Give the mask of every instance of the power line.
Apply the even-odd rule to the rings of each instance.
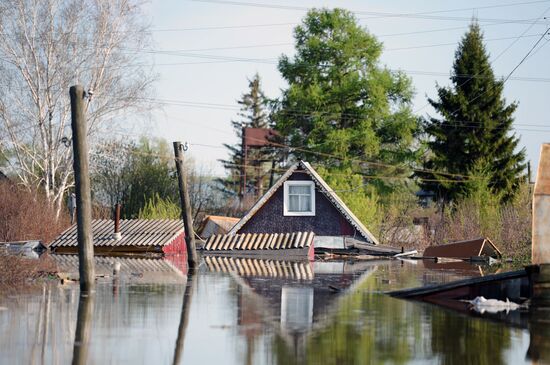
[[[169,99],[162,99],[144,98],[144,100],[155,103],[179,106],[213,109],[230,110],[238,111],[241,107],[237,105],[203,102],[188,101]],[[285,110],[285,112],[292,116],[300,117],[317,116],[317,114],[328,113],[328,112],[319,111],[313,112],[306,112],[299,110]],[[466,121],[452,121],[457,127],[466,128],[478,128],[482,127],[482,122]],[[546,124],[526,124],[516,123],[515,126],[525,127],[546,128],[550,128],[550,125]],[[339,113],[346,119],[359,118],[363,115],[356,113]],[[514,129],[538,132],[550,132],[550,129],[546,130],[542,129],[528,129],[516,128]],[[230,132],[219,130],[221,132],[231,134]],[[505,129],[501,127],[491,128],[494,129]]]
[[[434,16],[433,14],[471,10],[494,8],[506,6],[524,5],[542,2],[548,2],[545,0],[533,2],[527,2],[511,4],[495,5],[483,7],[474,7],[458,9],[441,10],[412,13],[395,13],[385,12],[363,11],[351,11],[352,13],[360,15],[369,15],[368,19],[399,18],[423,19],[449,21],[468,21],[472,19],[469,17]],[[225,5],[230,5],[254,7],[288,10],[308,11],[312,8],[306,7],[259,3],[232,1],[208,0],[191,0],[196,2],[222,4]],[[516,23],[523,23],[524,21],[517,19],[505,19],[481,18],[477,21],[484,22],[499,22],[506,21]]]

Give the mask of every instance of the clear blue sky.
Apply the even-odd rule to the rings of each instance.
[[[550,14],[550,1],[509,0],[505,2],[493,0],[452,2],[448,1],[275,1],[252,2],[247,0],[231,2],[154,0],[145,8],[153,27],[154,70],[159,76],[154,97],[161,100],[175,100],[178,105],[164,104],[162,109],[153,113],[152,126],[147,128],[148,134],[165,138],[170,142],[176,140],[188,141],[191,146],[190,152],[197,161],[211,167],[214,174],[221,175],[224,171],[216,160],[227,156],[220,144],[237,142],[230,125],[230,120],[235,118],[238,110],[236,101],[247,88],[247,79],[257,72],[261,76],[264,90],[269,97],[277,97],[285,85],[276,68],[276,61],[281,54],[293,54],[292,28],[303,18],[306,11],[300,8],[323,7],[340,7],[355,12],[363,26],[385,44],[381,62],[391,69],[400,69],[410,73],[416,92],[413,109],[421,116],[434,112],[427,104],[426,96],[435,97],[435,84],[447,85],[456,47],[474,15],[477,17],[483,30],[496,75],[507,75],[520,61],[550,24],[542,16]],[[519,101],[515,126],[522,147],[526,147],[528,158],[536,166],[541,143],[550,141],[550,118],[547,111],[550,73],[547,64],[550,48],[545,38],[535,53],[522,64],[514,74],[519,80],[512,79],[506,83],[505,90],[507,101]]]

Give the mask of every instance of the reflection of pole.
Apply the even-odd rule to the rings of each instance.
[[[70,93],[73,141],[73,165],[75,177],[77,228],[77,233],[79,261],[80,288],[82,292],[93,291],[95,286],[95,276],[93,258],[94,252],[92,236],[91,220],[92,210],[90,186],[90,179],[88,169],[88,151],[86,122],[84,110],[84,90],[82,86],[78,85],[70,87]]]
[[[89,344],[91,337],[91,332],[93,316],[94,299],[95,301],[94,292],[87,295],[80,295],[78,310],[77,324],[75,334],[72,364],[86,364],[87,362]]]
[[[197,263],[197,256],[192,217],[190,201],[187,186],[187,181],[186,172],[183,163],[183,146],[181,142],[173,142],[175,157],[175,161],[178,177],[181,206],[185,232],[185,241],[187,249],[187,259],[190,267],[194,267]]]
[[[174,365],[182,363],[182,359],[184,350],[184,345],[186,330],[188,325],[190,308],[191,303],[195,285],[197,279],[195,273],[194,268],[191,267],[188,272],[186,285],[183,299],[181,315],[180,316],[180,321],[178,329],[178,333],[175,348],[173,363]]]

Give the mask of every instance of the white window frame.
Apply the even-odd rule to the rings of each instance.
[[[315,216],[315,183],[312,181],[289,180],[284,183],[284,193],[283,216]],[[289,186],[307,186],[310,188],[311,200],[311,211],[303,212],[296,212],[288,211],[289,201]]]

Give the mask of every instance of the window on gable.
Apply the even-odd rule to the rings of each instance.
[[[286,181],[284,184],[284,216],[315,216],[315,186],[313,181]]]

